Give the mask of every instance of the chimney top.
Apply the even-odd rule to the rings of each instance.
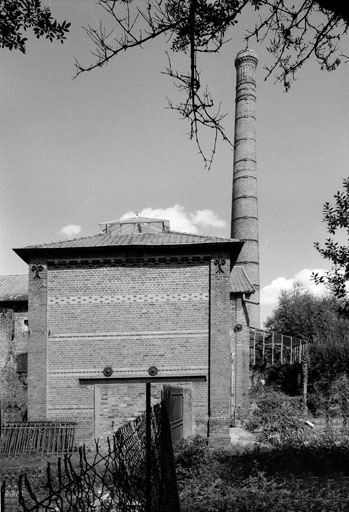
[[[238,52],[235,59],[235,67],[236,67],[241,64],[242,61],[247,60],[254,60],[256,65],[257,65],[258,61],[258,57],[255,51],[251,49],[247,48]]]

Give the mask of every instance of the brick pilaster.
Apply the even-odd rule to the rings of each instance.
[[[212,256],[210,270],[210,373],[209,380],[210,390],[209,435],[211,440],[216,441],[229,441],[229,432],[231,412],[231,361],[230,338],[230,260],[228,254],[217,254]]]
[[[35,260],[30,263],[29,268],[29,309],[28,313],[29,327],[28,368],[28,420],[46,420],[46,406],[47,352],[47,266],[45,262]]]

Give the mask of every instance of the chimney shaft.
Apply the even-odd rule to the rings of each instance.
[[[248,49],[239,52],[235,58],[236,76],[236,96],[234,154],[231,234],[232,238],[240,239],[245,242],[237,262],[243,266],[256,291],[250,299],[259,305],[248,303],[249,325],[260,329],[260,309],[259,304],[260,296],[259,273],[258,210],[257,184],[256,145],[256,71],[258,60],[256,53],[252,50]]]

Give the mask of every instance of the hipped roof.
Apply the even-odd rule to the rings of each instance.
[[[201,250],[205,252],[214,247],[224,250],[232,251],[237,254],[241,251],[242,241],[235,239],[200,235],[171,231],[166,232],[121,234],[113,233],[101,233],[89,236],[77,238],[61,241],[35,245],[14,249],[14,250],[24,261],[28,262],[33,257],[41,255],[50,254],[50,257],[58,257],[64,253],[80,253],[89,250],[96,251],[100,249],[122,249],[141,248],[157,250],[163,248],[175,249],[176,248],[188,248]]]
[[[27,263],[35,257],[44,257],[55,258],[73,256],[78,253],[79,257],[83,257],[87,253],[93,252],[94,256],[100,250],[121,251],[141,249],[158,252],[162,249],[172,252],[179,249],[197,253],[207,253],[212,251],[223,250],[233,253],[235,259],[240,252],[243,242],[236,239],[201,235],[172,231],[162,232],[134,233],[129,234],[109,233],[102,232],[94,235],[55,242],[33,245],[13,250]],[[242,266],[234,265],[230,279],[232,293],[245,293],[250,294],[255,291]]]
[[[239,265],[235,265],[232,270],[230,275],[231,291],[233,293],[240,294],[242,293],[251,294],[255,292],[255,289],[248,277],[243,266]]]
[[[16,274],[14,275],[0,275],[0,302],[17,301],[24,301],[28,300],[28,274]]]

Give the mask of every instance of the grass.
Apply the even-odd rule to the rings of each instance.
[[[332,512],[349,511],[349,443],[337,440],[333,437],[325,437],[309,446],[304,445],[294,446],[290,445],[273,448],[257,448],[245,453],[239,453],[231,449],[225,450],[210,450],[203,439],[195,438],[189,443],[184,443],[176,449],[177,472],[180,495],[183,511],[192,512],[292,512],[325,511]]]
[[[182,508],[182,512],[306,512],[310,511],[323,512],[349,512],[349,438],[332,434],[322,436],[310,442],[300,441],[267,448],[259,446],[252,450],[243,452],[233,448],[216,450],[210,449],[204,438],[197,437],[187,441],[182,441],[176,448],[176,459],[177,477]],[[45,480],[47,461],[54,467],[57,461],[57,456],[37,456],[31,457],[1,458],[0,463],[0,481],[6,476],[15,484],[20,473],[26,472],[31,481],[36,480],[37,484]],[[72,455],[72,459],[78,463],[78,453]],[[8,507],[8,511],[19,509]]]

